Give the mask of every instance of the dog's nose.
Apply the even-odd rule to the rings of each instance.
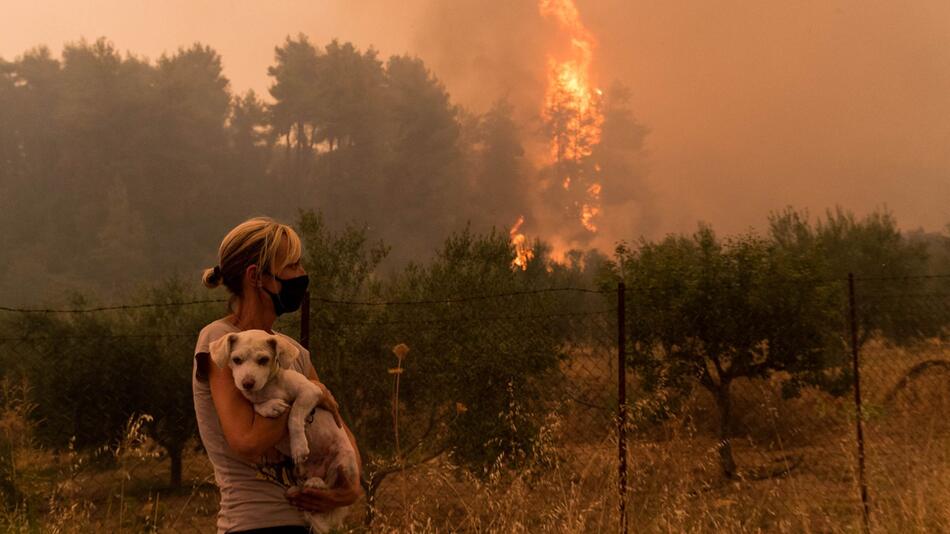
[[[255,383],[253,380],[246,380],[242,382],[242,386],[247,390],[251,390],[254,387]]]

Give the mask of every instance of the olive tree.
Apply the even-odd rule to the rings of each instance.
[[[814,281],[815,267],[807,257],[785,254],[766,239],[750,234],[720,240],[710,227],[702,227],[692,236],[671,236],[659,242],[641,242],[637,248],[620,247],[614,269],[625,280],[628,289],[626,300],[630,344],[627,348],[630,364],[639,374],[647,390],[665,387],[687,389],[697,384],[712,394],[719,412],[719,459],[725,477],[738,476],[730,441],[733,434],[733,415],[730,388],[736,379],[765,377],[779,370],[790,374],[792,386],[808,383],[833,389],[846,382],[846,353],[836,337],[833,292],[828,287]]]
[[[350,226],[334,233],[317,214],[303,213],[298,224],[307,254],[305,262],[313,280],[312,349],[316,369],[339,401],[344,416],[359,441],[366,468],[365,486],[371,511],[376,490],[387,476],[445,455],[477,472],[501,459],[525,458],[539,434],[540,382],[549,378],[561,356],[561,333],[539,321],[518,323],[517,318],[547,305],[545,296],[529,298],[515,296],[486,298],[480,296],[518,292],[535,286],[548,275],[541,261],[526,271],[511,268],[515,253],[505,232],[473,233],[467,230],[450,236],[429,263],[411,264],[383,281],[376,271],[386,247],[368,242],[365,230]],[[401,343],[408,347],[408,354],[396,355],[392,350]]]
[[[197,435],[190,383],[194,343],[198,330],[215,316],[215,309],[206,305],[180,305],[195,296],[182,281],[166,281],[143,291],[139,298],[151,306],[123,310],[60,314],[21,314],[9,319],[9,326],[24,335],[18,346],[18,368],[27,378],[35,407],[31,414],[36,420],[37,438],[45,445],[60,449],[72,445],[81,451],[114,446],[123,441],[130,419],[144,415],[150,416],[145,430],[164,450],[170,462],[170,487],[181,486],[183,452],[188,440]],[[89,307],[85,300],[76,297],[71,305],[80,309]]]
[[[921,240],[908,238],[898,229],[896,219],[888,211],[875,211],[861,218],[838,207],[813,222],[807,213],[788,209],[770,217],[770,238],[777,250],[789,257],[807,258],[815,267],[815,277],[836,282],[838,309],[842,314],[847,311],[848,288],[845,282],[849,274],[854,274],[857,299],[856,314],[859,346],[875,335],[882,335],[885,339],[902,344],[940,334],[946,323],[946,318],[933,313],[932,304],[919,296],[924,293],[945,291],[946,280],[930,279],[920,276],[928,273],[928,257],[927,244]]]

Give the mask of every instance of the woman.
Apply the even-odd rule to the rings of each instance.
[[[212,464],[221,496],[217,525],[218,533],[307,533],[308,524],[300,510],[320,512],[354,503],[361,494],[359,480],[345,481],[342,487],[325,490],[296,488],[292,475],[292,465],[273,448],[286,437],[288,411],[278,418],[267,418],[256,415],[251,404],[237,389],[229,368],[220,368],[210,363],[209,346],[216,339],[231,332],[258,329],[270,332],[278,315],[297,311],[304,297],[309,279],[300,263],[301,241],[292,228],[261,216],[243,222],[226,235],[219,248],[219,265],[204,272],[203,281],[209,289],[223,284],[231,294],[229,315],[206,326],[199,335],[195,351],[193,374],[193,392],[195,412],[202,441]],[[339,418],[336,402],[318,379],[307,350],[291,339],[301,352],[293,367],[322,387],[326,394],[323,406]],[[356,450],[352,433],[346,430]]]

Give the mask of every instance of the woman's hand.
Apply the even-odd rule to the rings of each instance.
[[[306,512],[321,513],[328,512],[340,507],[353,504],[361,497],[363,492],[358,479],[351,481],[341,478],[340,483],[336,488],[323,489],[293,486],[286,491],[286,497],[292,505]]]

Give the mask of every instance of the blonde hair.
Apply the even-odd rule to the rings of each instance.
[[[299,237],[293,229],[268,217],[255,217],[239,224],[224,237],[218,251],[219,263],[214,267],[203,270],[202,283],[210,289],[223,284],[237,299],[242,296],[242,281],[247,268],[255,264],[261,272],[277,273],[285,267],[300,260],[302,249]]]

